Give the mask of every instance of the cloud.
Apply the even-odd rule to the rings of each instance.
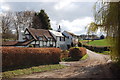
[[[2,11],[9,11],[10,9],[11,8],[7,5],[2,5],[1,8]]]
[[[93,8],[94,2],[88,3],[90,2],[74,2],[71,0],[58,0],[55,2],[33,2],[35,3],[31,2],[7,2],[1,5],[3,6],[2,9],[4,10],[8,10],[10,9],[12,11],[19,11],[30,10],[39,11],[41,9],[45,9],[45,11],[48,15],[51,21],[51,24],[52,28],[56,30],[58,27],[58,25],[61,25],[62,30],[66,30],[72,32],[76,34],[81,34],[86,33],[85,26],[91,22],[92,20],[93,22],[93,14],[92,10]]]
[[[58,4],[55,4],[54,8],[57,10],[59,10],[67,7],[71,5],[72,4],[72,0],[60,0],[56,3]]]
[[[51,27],[55,30],[57,30],[58,26],[57,21],[53,20],[51,20],[50,23],[51,23]]]
[[[58,27],[58,25],[60,25],[62,29],[62,31],[67,30],[65,31],[69,31],[76,34],[80,35],[81,34],[85,34],[86,33],[85,26],[89,24],[89,23],[93,21],[93,18],[91,17],[85,17],[83,18],[79,19],[81,18],[79,18],[72,21],[66,20],[61,20],[61,21],[57,23],[57,21],[51,21],[51,24],[52,28],[57,29]]]
[[[0,13],[4,12],[5,11],[9,11],[10,9],[10,8],[9,4],[7,4],[6,5],[5,0],[0,0]]]

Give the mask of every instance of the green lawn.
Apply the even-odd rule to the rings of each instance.
[[[90,41],[88,44],[87,42],[88,45],[99,46],[110,46],[110,44],[107,39],[101,39],[103,40],[98,40]]]
[[[64,65],[56,64],[54,65],[45,65],[37,66],[29,68],[23,69],[19,69],[11,71],[2,72],[2,77],[5,78],[14,78],[16,76],[25,75],[34,73],[39,72],[50,71],[51,70],[60,69],[66,67]]]
[[[88,58],[88,54],[87,54],[83,56],[80,60],[86,60]]]
[[[86,43],[92,41],[90,40],[80,40],[81,43]]]

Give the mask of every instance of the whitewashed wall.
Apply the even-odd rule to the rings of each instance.
[[[66,38],[65,42],[67,45],[71,45],[73,38],[72,36],[64,31],[63,33],[64,35],[69,37],[70,38]]]
[[[62,47],[60,45],[66,44],[65,43],[65,41],[60,41],[60,37],[56,37],[57,41],[56,43],[56,47]]]

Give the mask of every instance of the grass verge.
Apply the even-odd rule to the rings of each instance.
[[[72,61],[76,61],[76,60],[70,57],[66,57],[68,58],[63,58],[62,61],[68,61],[66,62]],[[80,60],[86,60],[88,58],[88,54],[87,54],[83,56]]]
[[[88,58],[88,54],[87,54],[83,56],[80,60],[86,60]]]
[[[111,51],[104,51],[101,53],[95,52],[99,54],[110,55]]]
[[[32,67],[31,68],[21,69],[10,71],[3,72],[2,75],[3,78],[12,78],[16,76],[25,75],[34,73],[38,72],[51,71],[49,70],[61,69],[65,67],[64,65],[56,64],[54,65],[45,65]]]

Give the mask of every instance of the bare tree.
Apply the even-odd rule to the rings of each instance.
[[[2,32],[4,35],[9,28],[10,28],[11,24],[11,14],[13,13],[9,12],[1,16],[1,22]]]
[[[12,17],[11,17],[12,13],[11,12],[6,12],[7,13],[1,14],[0,18],[1,18],[1,25],[0,26],[1,26],[1,30],[2,30],[2,37],[5,40],[5,39],[7,35],[6,34],[7,34],[8,31],[10,31],[10,28],[11,28],[11,23],[12,23]],[[5,35],[6,35],[6,36]]]
[[[15,12],[15,15],[13,19],[14,28],[15,28],[17,36],[17,41],[19,37],[19,29],[22,28],[20,29],[25,30],[25,28],[33,26],[32,25],[33,18],[34,14],[34,11],[25,11],[21,12]]]
[[[0,23],[0,27],[2,31],[1,30],[2,34],[2,38],[8,38],[6,36],[8,35],[5,35],[11,31],[9,30],[13,30],[13,28],[16,32],[16,36],[17,36],[16,40],[18,40],[19,36],[19,31],[20,29],[25,30],[25,28],[30,27],[32,26],[33,18],[35,12],[33,11],[23,11],[19,12],[7,12],[1,15],[0,16],[1,22]]]

